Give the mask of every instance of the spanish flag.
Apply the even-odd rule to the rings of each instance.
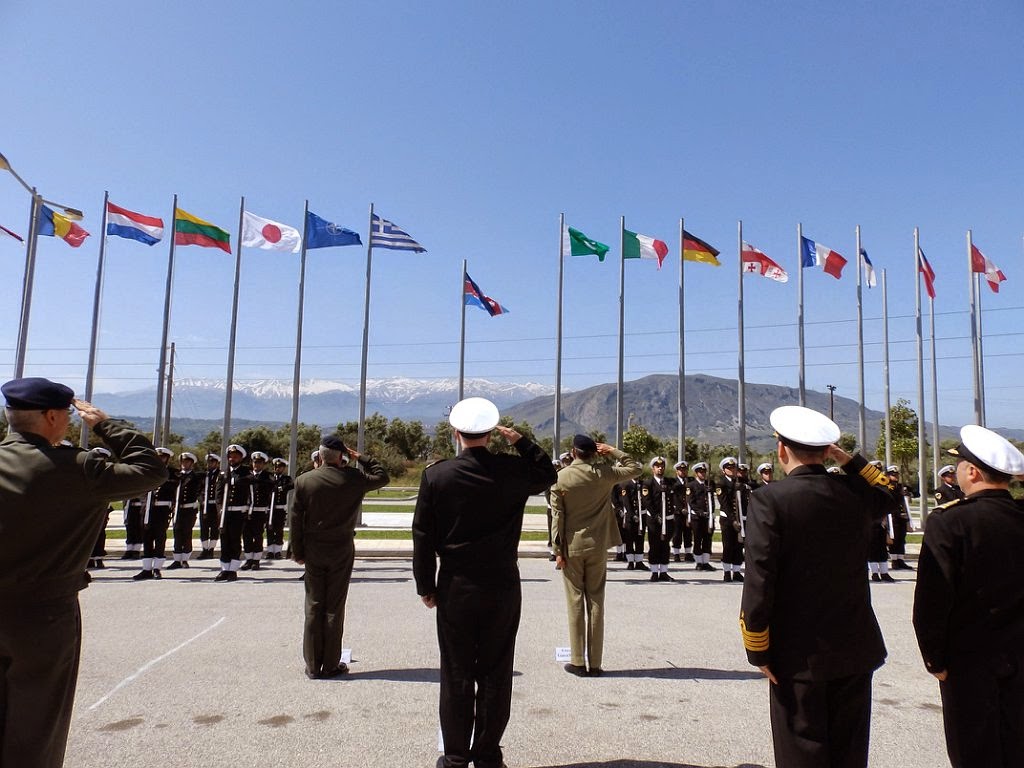
[[[38,235],[60,237],[72,247],[79,247],[90,234],[80,226],[61,214],[55,212],[43,204],[40,215]]]
[[[684,230],[684,240],[683,255],[685,260],[709,264],[713,266],[721,266],[717,258],[720,252],[701,239]]]

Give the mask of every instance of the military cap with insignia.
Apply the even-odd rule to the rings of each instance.
[[[455,404],[449,414],[449,424],[458,432],[468,437],[485,435],[491,432],[498,423],[500,416],[498,409],[493,402],[485,398],[479,397],[471,397],[462,400]]]
[[[162,455],[170,457],[174,455],[172,450],[168,448],[161,446],[155,448],[155,452],[159,455]]]
[[[757,470],[758,474],[768,471],[773,471],[773,464],[765,462],[758,465]]]
[[[976,425],[966,425],[960,429],[961,442],[947,452],[984,470],[988,470],[1012,477],[1024,474],[1024,454],[1000,435],[986,428]]]
[[[706,471],[708,470],[708,466],[707,462],[699,462],[694,464],[692,468],[694,472]]]
[[[281,465],[288,466],[288,461],[281,457],[275,457],[272,461],[273,465],[277,466]]]
[[[735,457],[727,456],[722,459],[719,463],[719,469],[721,470],[727,468],[725,467],[733,466],[733,467],[737,466],[737,461]]]
[[[886,469],[887,474],[899,474],[900,472],[898,465],[889,465]]]
[[[205,458],[208,461],[215,461],[219,462],[220,458],[217,454],[213,453],[208,453]]]
[[[191,452],[182,452],[179,456],[179,460],[189,459],[194,462],[198,460],[195,454]]]
[[[240,454],[243,459],[247,456],[247,450],[240,445],[236,444],[231,444],[227,446],[226,453],[236,452]]]
[[[44,378],[36,377],[30,377],[11,380],[2,385],[0,389],[6,400],[6,407],[13,410],[59,410],[66,409],[71,406],[74,399],[74,392],[67,386]]]
[[[949,474],[955,475],[955,467],[952,465],[945,465],[939,469],[939,473],[938,473],[940,477]]]
[[[681,468],[688,468],[688,463],[684,460],[680,460],[673,465],[673,468],[677,470]]]
[[[259,451],[254,451],[251,455],[252,460],[255,461],[257,460],[266,462],[270,458],[265,452]]]
[[[797,450],[813,450],[823,448],[835,443],[841,436],[840,428],[832,420],[820,413],[806,407],[788,405],[774,409],[770,415],[769,420],[779,439],[785,444]]]
[[[659,456],[655,456],[650,460],[649,465],[652,468],[657,464],[664,466],[666,465],[666,458]]]

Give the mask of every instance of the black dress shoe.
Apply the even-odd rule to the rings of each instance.
[[[876,572],[871,574],[871,581],[877,582],[882,580],[879,573]]]
[[[894,583],[897,581],[888,573],[884,573],[880,575],[880,580],[884,582]]]
[[[718,570],[718,569],[709,563],[704,563],[705,567],[704,570],[709,572],[713,572]]]
[[[742,583],[744,580],[742,573],[738,572],[733,572],[733,583]]]
[[[99,569],[105,569],[105,565],[102,559],[95,559],[94,564],[94,568]]]
[[[652,573],[649,581],[656,582],[659,580],[659,574],[657,573]]]
[[[161,570],[159,569],[154,569],[152,572],[152,578],[157,580],[162,579]]]
[[[586,677],[588,673],[586,667],[581,665],[575,665],[570,663],[564,664],[564,670],[569,673],[578,677]]]
[[[650,570],[646,563],[642,561],[635,561],[635,569],[638,570],[648,571]]]
[[[182,560],[184,561],[179,561],[180,563],[181,568],[185,568],[186,569],[190,568],[189,562],[186,560]]]
[[[725,582],[730,582],[732,581],[732,577],[733,575],[731,571],[726,571],[723,576],[724,583]]]
[[[338,666],[332,670],[322,672],[320,676],[323,679],[328,679],[335,678],[348,673],[349,669],[348,665],[342,662],[339,662]]]
[[[180,561],[175,560],[166,568],[169,570],[174,570],[181,569],[183,566]]]
[[[283,559],[283,555],[282,552],[275,552],[273,556],[274,561],[275,560],[279,560]]]
[[[636,565],[634,561],[629,561],[627,565],[627,570],[634,570],[636,569]]]
[[[599,677],[603,675],[603,669],[600,667],[591,667],[588,676],[595,677]]]
[[[666,572],[661,572],[658,576],[658,581],[665,582],[671,582],[676,580]]]
[[[229,581],[233,581],[237,579],[237,574],[233,571],[222,571],[215,577],[214,581],[220,582]]]
[[[254,566],[254,560],[246,560],[244,564],[238,569],[244,571],[252,570]]]
[[[677,553],[676,553],[673,558],[674,562],[678,562],[676,563],[682,562],[681,554]]]
[[[625,553],[619,552],[620,553],[616,553],[615,560],[615,561],[620,562],[625,561],[626,557]]]
[[[551,562],[555,562],[557,559],[556,555],[552,554],[549,554],[548,561]]]
[[[146,580],[150,580],[155,578],[152,570],[143,570],[133,576],[132,579],[136,581]]]
[[[692,553],[685,553],[684,556],[684,561],[690,563],[694,562],[695,561],[694,557]]]
[[[250,569],[251,570],[260,570],[261,564],[259,560],[251,560],[252,565]]]
[[[212,558],[212,550],[203,549],[200,554],[195,558],[198,560],[204,560]]]

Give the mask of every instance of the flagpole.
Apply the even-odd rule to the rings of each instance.
[[[858,360],[858,371],[859,375],[858,388],[858,446],[863,452],[866,442],[865,385],[864,346],[863,319],[863,304],[862,275],[864,268],[864,260],[862,254],[860,224],[856,228],[856,250],[858,266],[856,291],[857,295]]]
[[[170,429],[172,397],[174,375],[175,343],[171,341],[170,346],[168,367],[165,387],[166,391],[164,418],[162,428],[162,438],[160,442],[161,445],[167,445],[170,441]]]
[[[887,289],[887,272],[883,267],[882,272],[883,322],[883,362],[884,384],[884,452],[885,466],[889,466],[892,460],[891,441],[891,409],[890,384],[889,335]]]
[[[556,331],[556,356],[555,379],[552,458],[557,458],[560,454],[560,421],[561,387],[562,342],[563,326],[563,284],[564,262],[564,235],[565,229],[564,212],[559,214],[558,283]]]
[[[742,221],[739,219],[737,228],[738,280],[738,414],[739,434],[738,457],[739,463],[745,463],[746,426],[745,421],[745,383],[744,350],[743,258],[742,257],[743,238],[742,229]]]
[[[177,208],[177,194],[173,198],[171,224],[171,236],[170,240],[163,312],[161,341],[159,356],[155,415],[152,435],[154,443],[159,444],[162,430],[162,419],[164,392],[164,377],[167,358],[167,351],[171,305],[175,246],[175,224]]]
[[[365,432],[364,428],[365,414],[369,326],[373,231],[373,215],[374,207],[372,202],[369,207],[369,225],[367,245],[366,274],[364,308],[364,320],[362,340],[360,386],[359,411],[357,434],[357,451],[361,453],[365,446]]]
[[[802,251],[802,223],[798,223],[797,228],[798,281],[798,354],[799,358],[798,377],[799,405],[806,406],[805,361],[804,318],[803,258]]]
[[[679,310],[678,321],[679,325],[678,342],[677,432],[678,447],[677,452],[677,461],[685,461],[685,373],[684,296],[684,262],[685,240],[684,218],[680,216],[679,223],[679,285],[678,296]]]
[[[619,297],[619,324],[618,347],[618,369],[616,395],[616,447],[621,450],[623,445],[623,390],[624,368],[624,291],[625,283],[624,278],[625,274],[624,239],[624,216],[620,216],[620,274]]]
[[[293,477],[297,474],[298,448],[299,392],[300,388],[302,340],[304,309],[304,291],[307,251],[308,223],[308,198],[304,203],[303,226],[303,233],[300,251],[300,266],[298,288],[298,302],[296,328],[295,359],[293,373],[291,425],[289,447],[289,472]]]
[[[14,378],[22,378],[24,373],[27,345],[27,339],[33,287],[36,249],[38,238],[38,218],[41,211],[41,198],[38,194],[36,187],[31,187],[32,202],[30,208],[30,219],[24,272],[18,335],[14,373]]]
[[[460,339],[459,374],[458,385],[458,402],[464,398],[464,379],[465,357],[465,330],[466,326],[465,297],[465,287],[467,275],[467,260],[463,258],[462,265],[462,273],[460,283],[460,294],[461,316]]]
[[[236,345],[236,335],[241,262],[242,232],[244,217],[244,195],[240,200],[238,235],[236,246],[236,258],[228,352],[224,416],[222,430],[222,454],[224,466],[227,466],[226,446],[229,445],[234,372],[234,361]]]
[[[972,230],[967,230],[966,238],[967,244],[968,281],[969,291],[971,347],[975,422],[979,425],[983,425],[983,417],[981,401],[981,387],[979,375],[979,351],[978,328],[976,320],[976,283],[973,269],[972,252]]]
[[[982,299],[982,273],[975,275],[974,284],[977,308],[976,315],[977,331],[978,365],[979,398],[981,419],[979,425],[986,426],[986,400],[984,366],[983,314]]]
[[[928,514],[926,426],[924,385],[924,363],[921,303],[921,275],[919,227],[914,227],[914,267],[916,346],[917,350],[917,377],[918,425],[917,435],[918,441],[918,475],[921,521],[923,526]]]
[[[100,307],[104,274],[104,266],[107,220],[107,211],[109,192],[105,191],[104,195],[101,231],[95,286],[89,349],[85,385],[84,399],[88,402],[92,401],[98,338]],[[88,450],[89,426],[84,420],[81,425],[80,447]]]
[[[933,487],[938,487],[939,481],[938,473],[940,456],[940,441],[938,407],[937,376],[934,299],[929,296],[930,334],[931,374],[932,400],[933,464]]]

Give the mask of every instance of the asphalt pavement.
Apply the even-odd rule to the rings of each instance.
[[[298,565],[282,560],[231,583],[213,583],[217,561],[194,561],[188,570],[167,572],[161,581],[132,582],[139,563],[112,559],[82,596],[84,635],[81,669],[66,768],[206,766],[261,766],[430,768],[438,760],[438,658],[433,614],[416,597],[407,549],[396,557],[373,557],[361,540],[348,604],[345,643],[352,653],[351,674],[332,681],[309,681],[303,674],[301,647],[303,589]],[[614,562],[609,567],[604,677],[580,679],[566,674],[555,658],[555,648],[568,645],[562,579],[543,555],[543,543],[531,543],[521,562],[525,605],[517,643],[512,719],[503,741],[510,768],[766,768],[774,765],[769,727],[767,682],[746,661],[737,624],[741,586],[722,582],[720,573],[698,573],[689,565],[672,565],[675,583],[654,583]],[[872,767],[929,768],[946,765],[937,683],[922,669],[910,621],[914,573],[896,572],[897,583],[870,586],[889,652],[888,663],[875,675],[871,752]],[[386,544],[393,553],[410,544],[392,541]]]

